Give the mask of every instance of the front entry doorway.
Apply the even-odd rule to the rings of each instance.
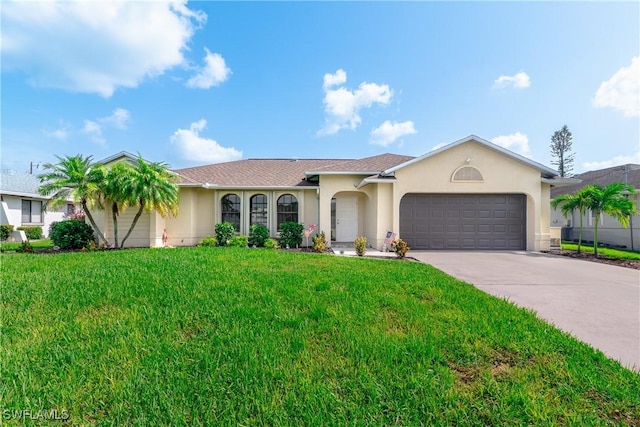
[[[358,198],[355,196],[342,196],[332,199],[335,203],[335,210],[332,209],[332,223],[335,224],[335,235],[334,240],[338,242],[353,242],[357,236],[358,230]]]

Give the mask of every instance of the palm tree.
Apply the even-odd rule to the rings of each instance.
[[[134,229],[143,211],[149,211],[154,210],[164,217],[177,215],[178,207],[178,188],[176,184],[177,176],[168,170],[168,166],[164,163],[147,162],[139,156],[134,165],[130,166],[130,170],[119,183],[122,195],[127,205],[139,207],[137,212],[127,233],[121,243],[121,248]]]
[[[603,213],[607,214],[617,219],[624,228],[628,227],[631,215],[638,212],[634,201],[626,196],[628,194],[633,194],[635,191],[633,187],[629,185],[621,183],[613,183],[603,187],[596,185],[592,185],[585,187],[581,190],[586,193],[589,200],[588,208],[593,212],[595,217],[594,238],[594,253],[597,258],[598,238],[598,224]]]
[[[118,248],[118,216],[127,206],[129,202],[128,196],[125,192],[127,185],[127,180],[130,179],[132,167],[129,162],[119,162],[107,168],[101,166],[102,191],[101,195],[105,206],[110,206],[112,215],[114,239],[114,247]]]
[[[101,176],[98,165],[92,162],[92,156],[85,157],[79,155],[62,157],[56,156],[59,161],[55,164],[47,163],[43,165],[46,172],[38,177],[42,185],[38,189],[39,193],[50,198],[53,206],[59,206],[70,198],[80,203],[85,214],[99,238],[108,244],[101,230],[97,226],[88,206],[99,202],[99,197],[101,190]]]
[[[573,194],[564,194],[554,199],[551,204],[554,209],[558,207],[561,203],[561,211],[565,218],[571,213],[578,211],[580,220],[579,227],[578,254],[581,252],[581,248],[583,224],[583,216],[591,204],[590,195],[584,191],[584,188]]]

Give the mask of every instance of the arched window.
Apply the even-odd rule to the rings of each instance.
[[[296,197],[290,194],[286,194],[279,197],[277,201],[277,229],[280,230],[281,228],[281,224],[285,222],[298,222],[298,202]]]
[[[238,233],[240,231],[241,203],[239,195],[234,194],[228,194],[222,197],[221,202],[222,221],[232,223]]]
[[[258,224],[268,226],[267,215],[267,199],[266,195],[261,194],[257,194],[250,198],[250,225]]]
[[[481,173],[478,169],[473,166],[462,166],[454,171],[452,178],[452,182],[483,182],[483,177]]]

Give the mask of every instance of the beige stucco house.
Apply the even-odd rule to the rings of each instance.
[[[204,237],[212,235],[216,222],[227,221],[233,223],[240,234],[248,234],[250,225],[257,223],[267,226],[272,236],[277,237],[281,222],[296,221],[308,226],[316,223],[316,231],[325,231],[331,242],[352,242],[358,236],[366,236],[369,246],[381,248],[389,231],[406,240],[412,249],[517,250],[539,251],[548,249],[550,237],[550,188],[563,183],[554,170],[473,135],[418,157],[386,154],[359,159],[252,159],[174,170],[180,177],[180,209],[178,217],[165,219],[154,213],[147,215],[129,242],[131,246],[160,246],[163,229],[167,230],[170,246],[195,245]],[[125,227],[128,220],[124,217],[119,222]],[[104,230],[110,234],[108,220]]]

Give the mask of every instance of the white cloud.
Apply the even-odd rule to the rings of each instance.
[[[104,125],[112,126],[118,129],[126,129],[128,122],[130,118],[130,114],[128,110],[120,108],[116,108],[110,117],[109,116],[98,119],[98,121]]]
[[[113,128],[121,130],[126,129],[130,118],[130,114],[128,110],[120,108],[116,108],[110,116],[103,117],[93,120],[85,120],[81,132],[88,135],[92,141],[103,146],[106,142],[106,140],[103,136],[103,130],[106,128]]]
[[[217,86],[226,80],[231,73],[231,69],[227,67],[224,59],[219,53],[212,53],[205,47],[206,54],[204,59],[205,65],[199,69],[198,73],[189,79],[186,84],[187,87],[195,88],[208,89],[213,86]]]
[[[109,98],[118,87],[135,88],[146,78],[161,75],[168,69],[185,63],[183,53],[194,32],[206,22],[206,14],[188,9],[185,0],[159,0],[151,2],[133,2],[121,1],[95,2],[55,1],[34,3],[30,2],[4,2],[0,11],[2,18],[1,38],[2,68],[9,70],[19,70],[28,73],[29,82],[35,86],[57,88],[77,92],[96,93]]]
[[[358,89],[354,90],[348,89],[340,85],[346,83],[347,76],[344,70],[340,69],[334,74],[325,74],[324,78],[323,87],[325,94],[323,102],[325,106],[325,126],[318,131],[318,135],[327,135],[334,134],[345,128],[354,130],[359,126],[362,120],[359,113],[362,108],[369,108],[374,104],[381,104],[385,105],[389,103],[392,97],[393,93],[389,86],[385,84],[381,85],[364,82],[359,85]]]
[[[222,147],[216,140],[205,138],[200,136],[201,131],[205,129],[207,123],[205,118],[191,124],[189,129],[177,129],[170,138],[171,143],[177,147],[183,158],[189,161],[217,163],[222,162],[240,159],[243,153],[233,148]]]
[[[346,72],[342,69],[338,69],[335,74],[328,73],[324,75],[324,80],[323,89],[327,90],[328,89],[334,86],[339,85],[345,84],[347,79]]]
[[[392,122],[388,120],[381,124],[378,128],[376,128],[371,132],[370,143],[375,145],[388,146],[399,138],[403,136],[417,133],[414,127],[414,123],[412,121],[398,122]]]
[[[528,136],[519,132],[509,135],[504,135],[496,137],[490,140],[495,144],[508,149],[526,157],[530,158],[532,154],[530,149],[529,144]]]
[[[52,131],[48,130],[43,130],[43,132],[46,136],[63,141],[67,139],[69,135],[70,131],[70,126],[61,120],[60,123],[60,127]]]
[[[520,89],[527,88],[531,85],[531,81],[529,76],[524,72],[520,72],[512,76],[503,75],[494,81],[493,89],[501,89],[509,87]]]
[[[622,155],[616,156],[608,160],[601,161],[585,162],[582,165],[584,171],[589,171],[607,168],[615,166],[633,163],[638,164],[640,163],[640,151],[633,155],[627,156]]]
[[[91,140],[96,143],[103,146],[106,142],[102,134],[102,126],[95,121],[91,120],[85,120],[82,132],[88,135]]]
[[[610,107],[622,111],[625,117],[640,117],[640,56],[632,58],[631,66],[621,68],[608,80],[602,83],[596,93],[592,103],[595,107]]]

